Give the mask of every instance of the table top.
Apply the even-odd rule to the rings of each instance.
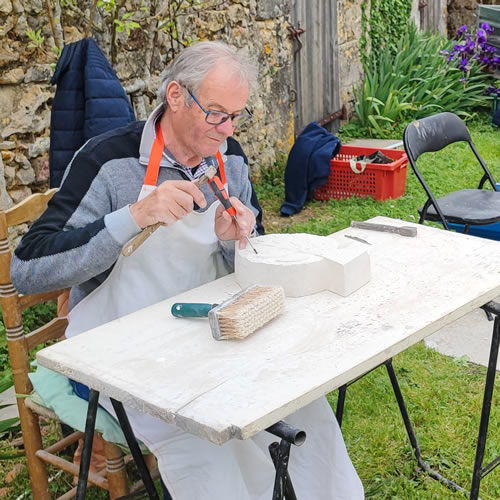
[[[340,245],[353,244],[366,246],[370,254],[372,273],[371,281],[348,297],[324,292],[300,298],[287,298],[285,313],[243,341],[214,341],[206,319],[180,319],[171,316],[170,309],[173,302],[222,302],[240,290],[232,274],[39,351],[37,357],[39,363],[87,385],[130,406],[176,424],[182,429],[219,444],[233,438],[246,439],[323,395],[352,380],[442,327],[500,295],[500,242],[464,235],[416,224],[418,231],[417,237],[349,228],[329,236],[338,239]],[[410,225],[406,222],[377,216],[371,221],[395,225]],[[371,246],[343,237],[347,234],[366,240]]]

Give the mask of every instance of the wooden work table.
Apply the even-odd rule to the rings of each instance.
[[[392,234],[349,228],[331,235],[343,245],[364,245],[370,253],[372,281],[346,298],[327,292],[299,298],[287,298],[285,313],[243,341],[214,341],[206,319],[178,319],[171,316],[170,308],[173,302],[221,302],[240,290],[232,275],[192,290],[40,351],[37,356],[40,365],[53,369],[127,405],[159,417],[201,437],[220,444],[232,438],[246,439],[298,409],[366,372],[437,330],[500,295],[500,243],[415,224],[419,234],[413,238]],[[394,225],[410,223],[378,216],[372,221]],[[371,245],[344,238],[345,233],[368,241]]]

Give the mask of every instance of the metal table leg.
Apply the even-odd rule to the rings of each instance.
[[[493,332],[483,398],[480,424],[476,448],[476,454],[470,493],[457,484],[431,469],[429,464],[422,459],[420,451],[397,380],[392,364],[392,360],[386,361],[386,365],[411,444],[414,450],[419,465],[433,478],[443,483],[454,490],[468,493],[471,500],[477,500],[479,496],[479,491],[481,479],[497,467],[500,463],[500,455],[483,468],[484,454],[488,430],[490,413],[494,387],[500,342],[500,304],[490,302],[482,306],[490,320],[494,318]]]
[[[477,500],[479,493],[480,483],[481,479],[500,464],[500,456],[482,468],[489,422],[489,420],[494,387],[500,342],[500,305],[494,302],[490,302],[482,307],[489,316],[495,314],[491,347],[485,385],[480,425],[477,443],[475,462],[474,466],[470,496],[471,500]]]
[[[280,421],[265,430],[281,438],[280,442],[274,442],[269,445],[269,449],[276,471],[272,500],[297,500],[294,489],[288,473],[288,466],[291,444],[299,446],[305,442],[306,437],[306,433],[289,425],[282,421]]]
[[[342,424],[343,414],[345,403],[346,392],[347,390],[348,385],[346,384],[344,385],[339,387],[338,390],[338,397],[336,410],[335,415],[339,426],[341,429]]]
[[[470,492],[431,468],[428,462],[423,460],[421,452],[405,403],[392,363],[392,358],[383,363],[386,366],[409,439],[419,466],[431,477],[441,482],[453,490],[464,492],[473,500],[477,500],[479,496],[480,481],[500,464],[500,455],[483,467],[483,463],[492,401],[500,346],[500,303],[490,302],[482,306],[490,320],[494,319],[494,324],[485,385],[479,430],[476,449],[476,455]],[[350,383],[339,388],[339,396],[337,404],[337,419],[340,425],[342,421],[346,390],[348,386],[372,371],[371,370]]]
[[[423,460],[417,439],[411,423],[401,390],[392,364],[392,358],[385,362],[385,363],[397,401],[405,426],[411,445],[414,450],[415,456],[420,467],[431,477],[441,482],[453,490],[458,491],[466,492],[466,490],[454,482],[443,476],[439,472],[435,471],[430,467],[429,463]]]
[[[122,403],[112,398],[110,398],[112,404],[117,416],[119,422],[126,439],[136,465],[143,481],[143,483],[150,499],[155,500],[159,500],[159,496],[156,489],[136,439]]]
[[[76,500],[85,500],[86,496],[87,485],[91,456],[93,441],[98,403],[99,396],[99,392],[94,390],[90,390],[89,404],[87,413],[85,431],[83,439],[83,446],[79,471],[76,496]]]

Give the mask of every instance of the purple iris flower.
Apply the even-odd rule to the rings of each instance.
[[[485,43],[486,41],[486,32],[482,29],[478,29],[476,33],[476,38],[478,43]]]
[[[461,38],[461,42],[455,44],[451,50],[444,50],[440,53],[445,56],[448,63],[454,61],[458,69],[464,73],[461,81],[465,81],[465,77],[470,70],[475,60],[484,69],[496,69],[500,67],[500,53],[497,57],[497,49],[487,43],[487,34],[494,32],[488,23],[482,23],[473,36],[467,30],[467,25],[462,25],[458,31],[458,34]]]
[[[480,27],[487,33],[489,34],[493,33],[494,30],[493,29],[487,22],[483,22]]]

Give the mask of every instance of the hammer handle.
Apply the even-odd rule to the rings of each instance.
[[[128,244],[122,249],[122,254],[125,256],[129,256],[155,231],[164,223],[159,222],[152,225],[146,227]]]
[[[146,227],[129,243],[122,249],[122,254],[125,256],[130,256],[142,243],[161,226],[165,224],[161,222],[156,223]],[[200,178],[195,181],[196,186],[199,188],[206,182],[212,178],[216,173],[216,168],[211,166],[207,170]]]

